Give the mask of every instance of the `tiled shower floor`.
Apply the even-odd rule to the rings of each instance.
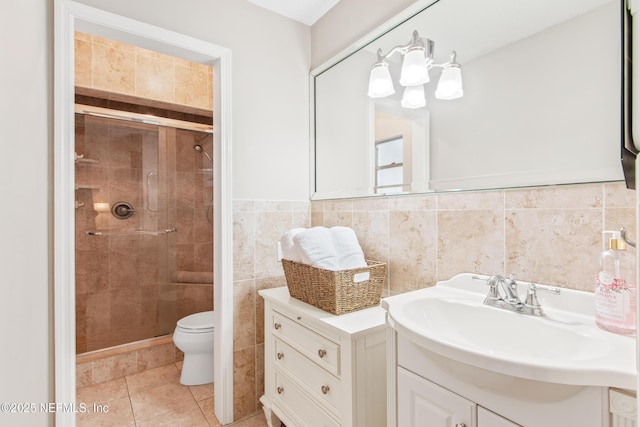
[[[85,403],[87,409],[87,413],[77,413],[77,426],[82,427],[88,426],[123,427],[133,426],[138,427],[151,426],[155,427],[164,426],[216,427],[220,426],[213,412],[214,398],[213,385],[187,386],[179,384],[179,375],[182,362],[177,362],[113,380],[77,389],[77,404]],[[252,417],[233,424],[238,427],[267,427],[264,415],[260,413]],[[108,411],[99,412],[101,408],[108,407]]]

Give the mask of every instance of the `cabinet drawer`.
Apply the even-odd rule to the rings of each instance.
[[[338,408],[340,408],[341,402],[341,385],[340,380],[308,359],[308,358],[287,344],[275,338],[275,344],[274,365],[290,373],[293,377],[297,379],[299,384],[303,384],[308,391],[319,400],[327,404],[332,409],[334,413],[339,414]]]
[[[275,389],[273,392],[273,403],[287,413],[285,415],[295,421],[297,426],[302,427],[340,427],[340,423],[335,420],[326,412],[318,406],[285,375],[275,370]]]
[[[298,350],[308,358],[336,376],[340,376],[340,346],[334,342],[280,313],[273,311],[271,328],[274,336]]]

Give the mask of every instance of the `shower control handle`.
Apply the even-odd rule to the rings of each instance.
[[[113,216],[118,219],[122,220],[127,219],[134,214],[135,210],[131,204],[127,202],[121,201],[112,205],[111,211]]]

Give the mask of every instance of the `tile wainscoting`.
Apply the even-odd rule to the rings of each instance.
[[[602,231],[626,227],[631,238],[635,239],[635,192],[625,188],[624,183],[586,184],[491,191],[341,200],[312,202],[312,224],[328,226],[340,225],[353,227],[368,258],[388,262],[389,278],[387,289],[390,295],[430,286],[462,272],[509,275],[514,274],[520,279],[591,291],[598,266],[598,258],[602,248]]]

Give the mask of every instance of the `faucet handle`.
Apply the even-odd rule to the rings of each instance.
[[[498,299],[500,298],[498,290],[498,284],[502,279],[503,278],[497,275],[494,275],[489,278],[486,283],[490,288],[487,298],[494,299]]]
[[[527,306],[531,310],[531,314],[538,316],[543,316],[544,314],[543,309],[537,297],[537,290],[543,288],[539,288],[534,284],[530,282],[529,286],[524,304],[526,308]]]
[[[539,301],[537,297],[537,291],[538,287],[534,284],[530,282],[529,286],[524,304],[528,306],[535,307],[540,307],[540,305]]]

